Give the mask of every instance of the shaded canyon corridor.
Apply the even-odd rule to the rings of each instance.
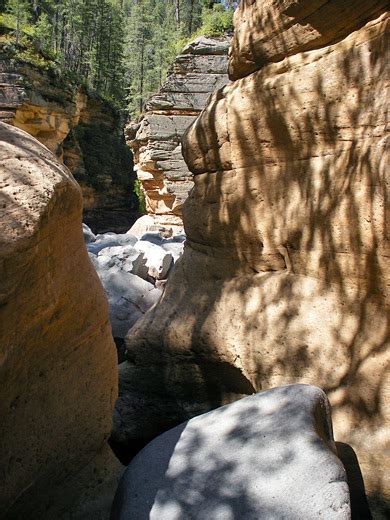
[[[158,92],[149,97],[121,134],[123,121],[103,100],[77,89],[64,91],[34,65],[15,67],[8,54],[2,69],[0,216],[0,517],[6,519],[221,520],[385,519],[389,511],[389,462],[386,444],[389,440],[389,236],[388,166],[389,4],[381,0],[242,0],[234,12],[234,30],[218,35],[199,35],[183,44]],[[174,23],[188,23],[189,13],[182,2],[170,2]],[[147,212],[139,220],[134,182]],[[227,2],[210,12],[219,20]],[[0,42],[8,53],[9,28]]]

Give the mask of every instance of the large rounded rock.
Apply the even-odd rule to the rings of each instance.
[[[110,330],[107,301],[84,245],[81,222],[82,202],[80,190],[69,171],[41,144],[24,132],[0,123],[1,154],[0,255],[0,439],[0,480],[0,517],[5,518],[46,518],[47,510],[66,496],[68,501],[54,517],[58,518],[75,503],[75,496],[86,483],[74,478],[103,450],[111,429],[112,411],[117,393],[116,353]],[[117,468],[108,455],[104,455],[105,468]],[[94,475],[100,472],[91,473],[88,484],[89,490],[94,489]],[[72,481],[74,485],[71,490],[66,484]]]
[[[318,388],[307,385],[292,385],[263,392],[195,418],[161,435],[142,450],[130,464],[123,477],[114,502],[112,520],[207,520],[234,520],[309,519],[350,520],[350,501],[345,469],[335,454],[329,404],[325,394]]]

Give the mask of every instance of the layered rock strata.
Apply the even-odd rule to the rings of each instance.
[[[199,114],[206,104],[210,94],[227,83],[228,51],[231,37],[218,38],[200,37],[185,47],[182,52],[174,61],[170,75],[160,91],[149,99],[146,105],[146,111],[140,122],[129,124],[125,130],[126,140],[134,153],[137,175],[145,195],[147,213],[152,216],[156,226],[182,228],[181,207],[193,185],[192,176],[183,159],[181,148],[181,137]]]
[[[81,226],[82,200],[80,189],[70,173],[47,149],[27,133],[0,122],[1,159],[0,248],[0,331],[0,465],[1,471],[0,518],[73,518],[71,513],[78,504],[85,509],[88,499],[99,503],[100,508],[106,480],[114,482],[120,468],[108,450],[106,441],[111,429],[112,412],[117,394],[117,377],[116,354],[108,318],[108,306],[103,291],[85,248]],[[100,518],[96,512],[89,518]]]
[[[345,469],[336,455],[329,404],[325,394],[320,389],[307,385],[291,385],[270,390],[247,398],[197,417],[165,433],[150,443],[130,464],[125,472],[116,495],[112,516],[112,520],[145,520],[218,519],[225,520],[239,518],[269,520],[273,519],[324,518],[331,520],[349,520],[351,516],[349,493]]]
[[[43,70],[25,63],[19,63],[4,51],[0,43],[0,120],[22,129],[37,139],[59,157],[72,172],[82,188],[84,207],[84,219],[98,232],[113,230],[119,232],[127,231],[137,217],[137,202],[132,192],[133,182],[133,165],[132,154],[125,144],[122,134],[122,125],[120,116],[108,103],[77,88],[68,81],[59,78],[49,70]]]
[[[131,387],[126,373],[121,385],[125,392],[119,403],[131,402],[136,383],[134,376],[153,373],[153,384],[145,389],[144,400],[152,409],[159,395],[187,411],[186,402],[207,408],[230,399],[238,389],[249,392],[293,382],[313,383],[326,389],[333,407],[336,438],[351,445],[357,453],[370,499],[388,495],[388,473],[382,452],[387,438],[389,387],[385,369],[389,356],[389,234],[386,168],[386,109],[389,100],[385,89],[389,79],[388,12],[374,18],[379,2],[355,2],[343,31],[329,37],[328,26],[340,24],[338,17],[344,2],[334,0],[328,18],[309,19],[304,32],[324,34],[320,48],[307,51],[307,40],[295,32],[295,43],[271,63],[255,62],[258,70],[215,93],[208,105],[184,137],[184,155],[196,183],[183,210],[187,241],[184,254],[174,270],[160,304],[144,316],[127,338]],[[246,31],[244,20],[259,20],[245,37],[253,49],[266,49],[265,30],[279,41],[287,40],[285,20],[277,2],[243,1],[236,15],[237,32]],[[234,65],[247,59],[247,46],[235,44],[231,62],[235,77],[248,74],[251,69],[241,70]],[[133,424],[126,432],[128,443],[144,435]],[[294,7],[310,9],[319,2],[300,1]],[[263,9],[261,21],[255,14]]]

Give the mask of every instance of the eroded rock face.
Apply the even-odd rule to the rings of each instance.
[[[72,518],[70,511],[77,501],[76,494],[84,492],[102,494],[101,486],[94,479],[112,478],[120,468],[107,449],[106,441],[110,432],[112,412],[117,393],[117,377],[116,354],[108,319],[108,307],[103,290],[85,249],[81,225],[82,201],[80,189],[70,173],[47,149],[26,133],[7,124],[0,123],[1,156],[0,253],[1,274],[0,279],[0,388],[0,465],[1,469],[0,516],[4,518],[63,518]],[[90,463],[101,468],[88,473],[86,469]]]
[[[121,232],[129,228],[138,216],[136,211],[137,203],[132,192],[134,175],[132,155],[123,139],[121,117],[107,102],[86,93],[48,71],[15,61],[12,56],[6,56],[0,66],[0,120],[8,123],[27,132],[47,147],[63,161],[81,185],[84,205],[84,220],[98,232],[114,231]],[[4,51],[0,42],[0,52]]]
[[[351,516],[348,487],[345,470],[337,456],[333,438],[329,404],[325,395],[320,389],[307,385],[291,385],[270,390],[247,398],[197,417],[165,433],[150,443],[128,466],[120,484],[113,507],[112,520],[180,520],[184,518],[231,520],[241,518],[249,520],[263,520],[303,518],[325,518],[329,520],[349,520]]]
[[[161,302],[137,324],[126,340],[133,371],[145,378],[148,369],[160,375],[149,390],[152,402],[159,395],[185,403],[202,403],[203,409],[230,399],[239,391],[248,392],[294,382],[312,383],[326,389],[333,407],[336,438],[353,446],[359,459],[370,497],[387,495],[382,453],[386,435],[386,402],[390,398],[385,376],[389,336],[389,231],[385,200],[386,133],[385,129],[386,85],[389,75],[387,49],[389,15],[385,13],[332,45],[306,52],[306,40],[297,40],[291,56],[278,63],[272,63],[217,92],[184,137],[184,154],[196,184],[183,209],[187,241],[184,254],[174,270]],[[278,11],[269,12],[267,24],[281,40],[285,37]],[[256,20],[255,11],[268,2],[244,2],[248,20]],[[235,47],[231,64],[246,57],[245,50]],[[365,2],[366,10],[375,10],[379,2]],[[309,8],[314,2],[299,2],[299,6]]]
[[[171,73],[159,93],[151,97],[146,104],[146,112],[139,123],[130,123],[125,130],[127,142],[134,152],[137,174],[145,194],[147,211],[153,218],[155,225],[170,227],[176,230],[182,227],[181,208],[193,185],[192,176],[183,159],[181,148],[181,137],[204,107],[211,93],[226,84],[228,80],[227,72],[228,62],[227,55],[231,37],[217,38],[200,37],[186,46],[173,64]]]
[[[320,48],[334,43],[348,36],[351,32],[360,28],[368,21],[378,16],[388,9],[388,0],[373,0],[369,1],[361,0],[294,0],[241,0],[234,19],[235,28],[229,65],[229,77],[234,80],[241,78],[259,69],[267,63],[281,61],[286,57],[301,52]]]

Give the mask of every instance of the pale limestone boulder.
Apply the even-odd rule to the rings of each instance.
[[[96,240],[96,236],[95,235],[89,227],[84,223],[82,224],[83,234],[84,240],[86,244],[88,244],[95,241]]]
[[[87,244],[87,248],[90,253],[97,255],[101,251],[108,248],[119,246],[127,246],[132,247],[137,243],[137,238],[130,233],[118,234],[111,232],[103,234],[100,234],[96,236],[94,241]]]
[[[126,232],[135,236],[139,239],[146,233],[152,231],[158,231],[159,229],[155,224],[154,219],[152,215],[144,215],[137,220],[130,229]]]
[[[345,469],[336,455],[329,405],[326,395],[318,388],[306,385],[293,385],[277,388],[245,398],[234,403],[194,418],[161,435],[145,447],[128,466],[121,481],[113,506],[112,520],[181,520],[185,519],[198,520],[276,520],[306,519],[349,520],[351,516],[349,492]]]
[[[0,123],[1,152],[0,255],[0,466],[1,470],[0,513],[1,518],[53,518],[46,509],[61,504],[61,510],[54,518],[72,518],[72,511],[81,494],[94,502],[94,491],[102,496],[106,482],[115,480],[119,473],[118,463],[107,450],[106,441],[111,429],[112,412],[117,394],[116,354],[108,319],[108,307],[103,290],[88,257],[84,243],[81,223],[82,203],[80,190],[69,171],[43,146],[22,130]],[[93,518],[107,513],[107,501],[102,500]],[[90,462],[101,469],[89,473]],[[95,477],[98,473],[101,480],[99,486]],[[98,461],[104,459],[105,471]],[[89,478],[83,480],[81,474],[89,474]]]
[[[158,301],[161,296],[161,291],[152,284],[139,276],[128,271],[116,264],[114,258],[102,255],[92,259],[103,286],[108,300],[110,321],[112,329],[112,333],[115,338],[124,338],[133,325]]]
[[[184,155],[196,183],[183,209],[187,241],[183,257],[177,262],[161,302],[138,323],[127,338],[128,355],[136,373],[146,379],[148,371],[158,375],[143,396],[176,398],[184,416],[195,402],[205,410],[237,398],[241,394],[288,383],[305,382],[325,388],[332,404],[337,438],[351,445],[357,452],[369,496],[386,497],[389,488],[387,467],[382,452],[388,436],[388,406],[390,391],[385,369],[389,359],[389,240],[386,195],[387,186],[386,111],[388,100],[386,86],[389,79],[388,14],[384,14],[332,45],[288,57],[279,63],[272,63],[215,93],[209,104],[183,138]],[[142,431],[133,429],[126,443],[142,438]],[[131,402],[131,390],[118,403]],[[365,2],[367,9],[377,2]]]
[[[136,243],[136,248],[144,254],[149,276],[155,279],[167,279],[169,271],[173,263],[173,256],[159,245],[146,240],[141,240]]]

